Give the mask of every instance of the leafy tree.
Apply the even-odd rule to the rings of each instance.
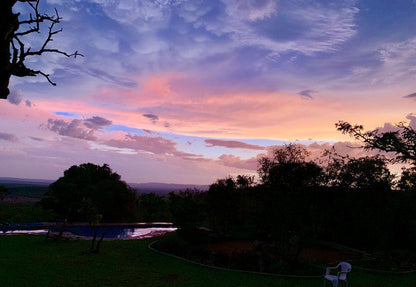
[[[53,40],[53,36],[61,32],[63,29],[56,29],[55,25],[60,23],[61,19],[56,9],[54,15],[50,15],[39,13],[39,0],[1,0],[0,3],[0,98],[6,99],[9,93],[9,80],[12,75],[18,77],[35,76],[39,74],[45,77],[51,85],[57,85],[50,79],[49,75],[39,70],[26,67],[28,57],[39,56],[45,53],[56,53],[69,57],[83,56],[77,52],[70,54],[55,48],[50,48],[49,45]],[[40,33],[43,27],[44,23],[49,23],[47,35],[40,46],[36,48],[25,46],[25,37],[32,34]],[[13,6],[18,2],[22,2],[27,3],[31,11],[27,19],[20,19],[20,13],[13,13]]]
[[[401,191],[412,191],[412,192],[416,191],[416,167],[411,167],[409,168],[403,168],[402,171],[401,176],[397,183],[397,188]]]
[[[270,157],[262,157],[259,161],[260,166],[258,170],[260,177],[265,185],[276,187],[286,190],[291,190],[314,185],[319,181],[322,174],[322,168],[312,161],[307,161],[307,157],[309,156],[309,152],[302,146],[293,144],[290,144],[283,147],[275,149]]]
[[[334,169],[330,172],[332,176],[331,181],[331,185],[351,189],[377,189],[390,190],[394,176],[390,172],[387,166],[386,161],[383,157],[376,156],[372,157],[365,157],[354,159],[349,159],[346,163],[337,161],[329,167]]]
[[[4,197],[10,194],[10,192],[8,188],[2,185],[0,185],[0,202],[4,200],[2,199],[6,198]],[[0,221],[4,220],[3,217],[3,215],[1,211],[1,205],[0,208]]]
[[[211,227],[223,236],[229,236],[233,226],[237,223],[238,209],[240,205],[241,191],[238,189],[239,185],[235,179],[231,177],[226,178],[217,180],[214,184],[210,185],[209,189],[207,192],[207,209],[209,216],[208,217]],[[240,176],[240,183],[244,186],[249,183]]]
[[[340,121],[335,124],[338,131],[340,131],[344,134],[348,134],[358,140],[363,141],[365,149],[376,149],[387,152],[393,152],[396,156],[395,160],[402,162],[409,162],[415,165],[416,163],[416,131],[411,127],[402,122],[396,125],[396,131],[381,132],[377,129],[370,131],[364,131],[364,127],[361,125],[352,125],[349,123],[344,121]]]
[[[45,195],[41,202],[44,208],[51,208],[61,217],[73,221],[89,221],[93,216],[89,212],[94,209],[95,213],[102,216],[103,221],[110,222],[132,220],[137,216],[137,197],[136,192],[120,179],[120,175],[113,172],[107,164],[100,166],[91,163],[87,163],[77,166],[75,165],[64,172],[64,176],[60,178],[49,186],[49,190]],[[89,207],[86,212],[85,204],[87,201]]]
[[[206,216],[205,212],[204,199],[204,193],[199,192],[197,191],[188,190],[179,193],[169,192],[168,199],[169,207],[172,217],[173,224],[179,228],[180,234],[190,239],[197,235],[197,228],[201,225],[204,220]]]
[[[163,196],[159,196],[153,192],[149,193],[141,194],[138,199],[139,205],[140,220],[148,222],[154,221],[167,220],[168,215],[167,214],[167,202]]]
[[[6,196],[10,194],[10,192],[8,188],[2,185],[0,185],[0,201],[2,201],[5,197]]]

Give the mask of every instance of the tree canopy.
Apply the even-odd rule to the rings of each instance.
[[[322,172],[322,168],[312,161],[308,161],[309,152],[304,147],[290,143],[289,145],[273,150],[272,155],[260,158],[259,162],[260,166],[258,170],[260,178],[264,184],[272,186],[281,187],[285,189],[295,189],[299,187],[310,185],[317,181]]]
[[[52,209],[61,217],[73,221],[86,221],[101,219],[106,222],[123,221],[133,220],[137,212],[137,196],[136,192],[120,179],[120,175],[112,171],[107,164],[100,166],[90,163],[86,163],[78,166],[74,165],[64,172],[64,176],[60,178],[49,186],[49,192],[46,193],[46,197],[42,199],[42,203],[43,207]]]
[[[396,130],[384,132],[382,132],[378,129],[370,131],[364,131],[364,126],[356,124],[354,125],[344,121],[340,121],[335,124],[338,130],[344,134],[348,134],[358,140],[363,141],[365,149],[376,149],[387,152],[391,152],[395,154],[395,160],[403,162],[409,162],[415,165],[416,163],[416,131],[410,126],[402,122],[396,125]]]
[[[10,192],[7,187],[6,187],[2,185],[0,185],[0,200],[1,202],[4,198],[6,196],[10,194]]]

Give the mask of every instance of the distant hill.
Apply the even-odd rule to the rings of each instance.
[[[0,185],[4,185],[11,191],[11,195],[6,198],[5,201],[14,201],[27,200],[29,201],[38,200],[43,197],[44,193],[48,191],[48,186],[55,181],[54,180],[32,179],[28,179],[4,177],[0,177]],[[136,190],[139,195],[145,193],[155,193],[159,195],[166,195],[172,191],[177,192],[189,189],[195,189],[201,191],[208,191],[209,185],[176,184],[156,183],[128,183],[132,188]]]
[[[11,177],[0,177],[0,184],[5,186],[9,185],[48,185],[55,181],[54,180],[34,179],[13,178]]]
[[[181,184],[176,184],[156,183],[134,183],[128,184],[138,192],[138,194],[147,193],[153,192],[160,195],[166,195],[170,192],[173,191],[175,192],[184,191],[188,189],[194,190],[193,189],[201,191],[207,191],[209,187],[209,185],[203,185]]]
[[[8,188],[11,194],[4,199],[5,202],[34,202],[39,200],[43,197],[44,193],[48,191],[48,186],[53,182],[52,180],[32,179],[22,179],[18,178],[0,177],[0,184]]]

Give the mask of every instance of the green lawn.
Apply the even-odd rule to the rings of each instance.
[[[51,221],[53,222],[55,217],[52,211],[42,209],[40,205],[36,203],[8,203],[0,202],[0,222],[12,222],[16,223],[29,222],[34,222]]]
[[[45,242],[43,236],[0,236],[0,286],[130,286],[253,286],[322,286],[322,279],[283,279],[276,277],[259,275],[230,271],[224,271],[201,267],[173,258],[157,254],[147,248],[148,243],[153,240],[104,241],[102,245],[102,252],[98,254],[88,254],[84,252],[89,246],[89,241],[77,240],[71,240],[59,242]],[[408,286],[416,286],[416,274],[400,275],[393,275],[373,274],[353,269],[350,278],[350,287],[359,286]]]

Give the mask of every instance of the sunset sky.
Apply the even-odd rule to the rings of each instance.
[[[403,120],[416,127],[416,1],[374,1],[230,0],[217,1],[211,0],[41,0],[40,10],[53,15],[55,7],[63,19],[60,25],[63,29],[49,46],[69,52],[80,51],[85,57],[69,58],[54,54],[28,58],[27,66],[47,72],[57,86],[50,85],[43,76],[11,79],[9,100],[0,100],[0,177],[56,179],[71,165],[89,162],[100,164],[107,163],[128,182],[151,182],[209,184],[228,175],[256,173],[258,157],[266,153],[274,146],[292,142],[303,144],[317,152],[334,144],[341,150],[347,151],[350,138],[336,131],[334,124],[340,120],[363,124],[367,129],[386,128]],[[42,33],[23,38],[28,46],[39,47],[46,34]],[[27,4],[17,4],[14,10],[24,16],[29,10]]]

